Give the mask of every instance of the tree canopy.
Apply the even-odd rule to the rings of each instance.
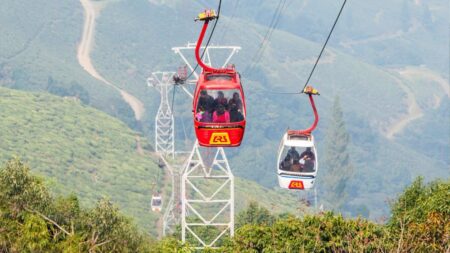
[[[392,204],[392,215],[386,224],[375,223],[364,218],[348,219],[339,214],[328,212],[300,217],[287,214],[276,216],[267,209],[254,202],[238,214],[235,236],[222,241],[219,250],[208,249],[204,252],[394,252],[448,252],[450,233],[450,180],[441,180],[425,184],[422,178],[417,178]],[[118,208],[107,199],[100,199],[93,208],[83,208],[75,195],[54,197],[48,190],[41,178],[31,175],[29,167],[15,157],[6,163],[0,170],[0,243],[0,252],[172,252],[195,252],[190,246],[179,241],[178,237],[170,236],[160,240],[156,240],[139,231],[130,219],[122,214]]]

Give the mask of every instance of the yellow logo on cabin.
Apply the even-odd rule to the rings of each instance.
[[[222,133],[212,133],[209,144],[214,145],[227,144],[231,144],[231,142],[228,133],[224,132],[220,132]]]

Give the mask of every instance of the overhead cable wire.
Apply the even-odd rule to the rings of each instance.
[[[265,41],[265,42],[260,51],[260,53],[256,61],[255,62],[254,60],[255,64],[258,64],[262,58],[272,35],[278,25],[281,15],[284,10],[286,2],[286,0],[283,1],[285,2],[283,2],[277,17],[276,18],[272,28],[269,32],[269,33]]]
[[[344,0],[344,1],[336,18],[323,46],[320,52],[312,69],[300,93],[303,93],[304,90],[308,84],[314,72],[323,53],[332,34],[339,19],[347,1],[348,0]]]
[[[171,113],[173,117],[174,114],[173,108],[174,106],[175,96],[176,90],[176,86],[173,87],[172,97],[171,108]]]
[[[220,17],[221,8],[222,0],[219,0],[219,4],[218,8],[217,17],[214,23],[213,27],[209,36],[207,42],[203,51],[201,55],[202,60],[206,52],[211,40],[218,22]],[[194,74],[197,69],[199,65],[198,62],[195,67],[189,75],[187,76],[186,80],[187,80]]]
[[[204,50],[201,55],[201,58],[203,58],[205,53],[206,52],[212,37],[214,33],[215,29],[220,17],[221,8],[222,0],[219,0],[219,4],[218,8],[217,17],[214,23],[213,27],[209,36],[206,44]],[[195,72],[197,69],[199,65],[198,62],[195,67],[191,72],[186,78],[185,80],[187,81]],[[171,104],[172,112],[172,116],[173,114],[173,107],[175,96],[175,92],[176,86],[172,89],[174,89],[173,93],[172,106]]]
[[[223,29],[222,30],[222,35],[220,41],[223,41],[227,32],[228,32],[230,26],[233,20],[234,19],[237,12],[238,7],[240,3],[240,0],[237,0],[232,11],[232,14],[230,18]]]
[[[323,44],[322,48],[308,77],[302,89],[298,92],[284,92],[266,91],[273,94],[301,94],[309,83],[310,80],[316,68],[325,49],[331,36],[340,17],[346,4],[347,0],[344,0],[344,1],[333,24],[324,44]]]
[[[267,31],[266,32],[257,50],[250,63],[243,72],[243,73],[248,74],[248,71],[252,70],[257,63],[256,59],[260,58],[260,55],[262,55],[265,49],[264,48],[277,24],[278,24],[279,18],[281,16],[282,10],[286,1],[287,0],[282,0],[280,1],[279,1],[277,6],[273,15]]]

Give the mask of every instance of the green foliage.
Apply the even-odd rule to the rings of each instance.
[[[18,248],[22,252],[47,252],[51,248],[50,241],[51,237],[45,221],[40,217],[36,215],[32,214],[26,214],[23,224],[19,233],[20,237],[16,239],[18,243]]]
[[[291,217],[277,220],[272,226],[262,225],[246,225],[237,230],[232,244],[225,249],[229,252],[380,252],[391,247],[389,245],[385,245],[383,241],[386,231],[383,227],[362,219],[346,220],[341,216],[337,216],[332,213],[325,213],[325,214],[313,216],[306,216],[302,219]]]
[[[121,214],[116,206],[112,205],[108,200],[100,200],[93,209],[81,208],[77,198],[73,195],[66,198],[60,197],[56,200],[51,198],[46,187],[42,185],[42,180],[30,174],[29,169],[17,159],[13,159],[0,169],[0,183],[2,187],[0,194],[0,252],[7,252],[129,252],[149,252],[150,246],[148,238],[140,233],[130,220]]]
[[[269,211],[269,210],[263,207],[259,206],[257,202],[251,201],[247,208],[241,211],[238,215],[236,219],[236,223],[235,227],[238,228],[242,227],[242,226],[247,224],[256,225],[269,225],[269,226],[273,224],[275,220],[275,218]]]
[[[402,252],[443,252],[449,250],[450,222],[450,180],[443,181],[439,180],[424,185],[423,178],[419,178],[414,181],[412,185],[406,189],[394,203],[392,207],[392,216],[389,222],[389,226],[392,231],[393,237],[398,243],[398,247],[402,249]]]
[[[159,169],[149,156],[141,155],[136,151],[136,138],[138,134],[129,129],[124,123],[104,113],[84,105],[74,99],[64,99],[51,95],[40,93],[27,93],[0,87],[0,163],[4,162],[14,155],[19,155],[23,160],[28,162],[36,173],[50,177],[52,192],[63,194],[77,193],[82,203],[92,206],[103,196],[111,196],[111,200],[123,208],[124,212],[135,217],[143,229],[150,230],[154,222],[158,218],[156,214],[148,212],[147,207],[151,197],[150,183],[158,180],[157,176]],[[142,146],[148,145],[145,138],[139,138]],[[30,195],[31,199],[40,199]]]
[[[449,251],[450,219],[450,180],[443,181],[438,180],[425,185],[419,177],[414,183],[405,190],[394,203],[392,207],[392,216],[386,225],[374,223],[361,218],[353,219],[345,219],[342,215],[338,215],[328,212],[317,215],[308,215],[302,218],[298,218],[291,216],[284,218],[279,218],[272,224],[255,224],[250,223],[242,226],[235,232],[235,236],[219,252],[445,252]],[[242,214],[254,212],[256,208],[253,204]]]
[[[130,220],[121,215],[117,207],[113,205],[110,201],[103,199],[98,202],[97,206],[90,211],[86,218],[86,222],[88,225],[89,234],[92,234],[95,239],[90,242],[94,245],[96,245],[100,252],[142,252],[143,248],[142,249],[143,236],[139,234],[136,227],[132,225]]]
[[[49,178],[52,191],[61,194],[76,193],[78,197],[72,195],[73,203],[68,203],[67,198],[55,200],[64,208],[78,203],[78,198],[84,204],[92,206],[102,197],[108,196],[121,207],[123,212],[135,218],[142,229],[156,234],[155,222],[159,215],[148,211],[152,193],[151,185],[155,183],[162,186],[166,183],[162,181],[164,171],[157,167],[152,157],[148,156],[148,150],[145,150],[145,155],[140,155],[136,150],[136,138],[138,134],[129,129],[126,125],[114,118],[71,99],[62,99],[55,96],[39,93],[27,93],[4,88],[0,88],[0,140],[0,162],[4,162],[15,154],[19,155],[32,166],[34,171]],[[263,195],[266,197],[260,200],[262,206],[271,207],[277,212],[294,211],[290,204],[295,200],[294,196],[281,191],[270,190],[250,181],[236,178],[237,200],[236,211],[243,209],[247,203]],[[149,146],[148,141],[140,137],[141,146]],[[75,206],[67,211],[78,210]]]
[[[80,100],[81,101],[85,104],[89,104],[90,100],[89,93],[81,85],[74,81],[72,81],[69,88],[67,88],[63,86],[58,86],[58,84],[54,81],[52,77],[49,77],[47,83],[47,87],[46,89],[49,93],[63,97],[75,97],[75,98]]]
[[[150,251],[152,253],[163,253],[167,252],[182,253],[188,253],[195,252],[192,248],[187,245],[183,245],[178,239],[171,237],[166,237],[159,241],[152,244]]]
[[[7,208],[13,212],[9,213],[14,217],[20,216],[22,212],[28,208],[36,209],[41,211],[45,209],[48,205],[50,198],[49,194],[44,185],[41,179],[31,176],[29,167],[23,164],[18,158],[14,158],[6,163],[5,167],[0,171],[0,185],[3,185],[0,189],[0,206]]]
[[[253,202],[238,215],[239,224],[234,237],[224,240],[219,250],[208,249],[204,252],[393,252],[448,252],[448,240],[450,233],[450,181],[436,181],[425,185],[419,177],[393,204],[392,209],[393,215],[386,225],[378,224],[361,218],[347,219],[329,212],[316,215],[306,215],[302,219],[290,215],[276,218],[266,209]],[[187,253],[196,252],[187,244],[183,244],[175,238],[169,237],[159,241],[152,241],[138,230],[129,219],[121,214],[118,208],[106,199],[100,200],[93,209],[81,208],[76,196],[51,198],[41,179],[30,175],[29,168],[17,159],[12,159],[0,171],[0,183],[2,187],[0,194],[0,252],[62,252],[66,253],[87,252],[171,252]],[[205,230],[204,236],[213,232]],[[32,196],[44,203],[33,200]]]

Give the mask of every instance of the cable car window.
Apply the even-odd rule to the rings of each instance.
[[[219,74],[215,74],[213,75],[207,75],[206,78],[207,81],[216,80],[232,80],[232,76],[230,75]]]
[[[154,200],[153,198],[152,205],[155,206],[160,206],[162,204],[162,200],[159,198],[155,198]]]
[[[207,90],[205,89],[200,91],[200,94],[196,110],[196,120],[201,122],[218,123],[242,122],[245,118],[245,113],[242,100],[240,93],[238,89],[218,90]]]
[[[302,147],[295,147],[285,146],[281,155],[281,161],[279,165],[281,170],[287,171],[298,172],[315,172],[315,155],[311,147],[304,148]]]

